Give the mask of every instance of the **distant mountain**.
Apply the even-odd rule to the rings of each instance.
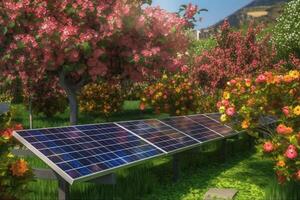
[[[285,3],[289,1],[290,0],[254,0],[248,4],[235,12],[224,19],[213,25],[205,29],[201,29],[200,32],[200,37],[207,37],[212,34],[216,32],[218,28],[223,22],[226,18],[227,19],[232,27],[234,27],[239,28],[248,24],[252,21],[256,23],[270,23],[275,22],[276,18],[282,13],[284,6]]]

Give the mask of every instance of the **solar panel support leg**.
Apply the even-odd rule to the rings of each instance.
[[[70,186],[68,182],[67,182],[59,176],[58,177],[58,199],[61,200],[69,200],[70,198]]]
[[[179,178],[179,157],[176,153],[174,156],[173,154],[173,182],[177,182]]]
[[[223,139],[225,140],[222,140],[221,149],[220,148],[221,154],[220,152],[221,160],[224,162],[226,162],[227,156],[228,147],[227,144],[227,139]]]

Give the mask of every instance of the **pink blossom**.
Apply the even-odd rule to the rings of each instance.
[[[255,81],[257,82],[255,83],[262,83],[266,82],[266,76],[262,74],[258,76]]]
[[[265,152],[269,153],[273,151],[274,149],[273,143],[268,141],[269,142],[265,142],[263,146],[264,152]]]
[[[285,156],[290,159],[295,159],[298,155],[296,148],[288,148],[285,153]]]
[[[288,106],[284,106],[282,109],[282,113],[283,112],[285,116],[289,116],[289,111],[290,113],[289,108]]]
[[[235,108],[234,107],[230,107],[226,109],[226,114],[230,116],[233,116],[235,113]]]
[[[181,68],[181,72],[183,73],[187,73],[189,69],[187,65],[183,65]]]

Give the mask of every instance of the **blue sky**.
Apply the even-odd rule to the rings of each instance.
[[[159,5],[160,7],[172,12],[178,11],[180,5],[190,3],[197,4],[200,8],[204,8],[208,9],[208,12],[204,12],[199,16],[203,17],[201,22],[197,24],[197,28],[204,28],[214,24],[232,13],[247,4],[251,2],[251,0],[153,0],[153,5],[155,6]]]

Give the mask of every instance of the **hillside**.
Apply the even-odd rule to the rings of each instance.
[[[251,22],[268,24],[274,22],[275,22],[276,18],[282,13],[284,6],[285,3],[289,1],[290,0],[254,0],[247,5],[243,7],[227,17],[224,19],[227,19],[232,27],[234,27],[239,28],[248,24]],[[222,20],[217,23],[205,29],[201,29],[200,32],[200,37],[204,38],[216,32],[218,28],[223,22],[225,20]]]

